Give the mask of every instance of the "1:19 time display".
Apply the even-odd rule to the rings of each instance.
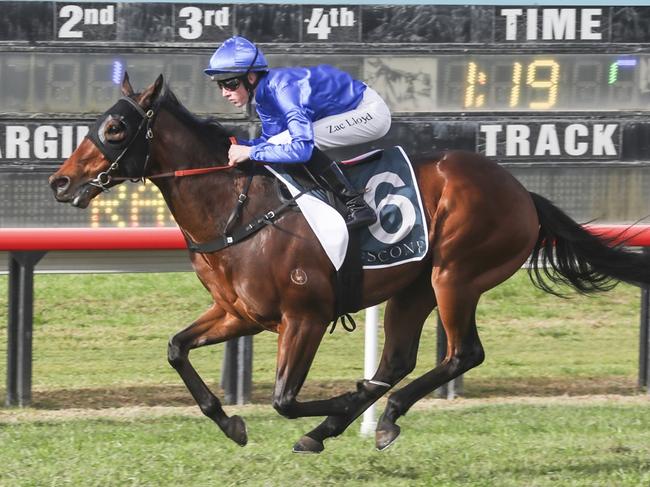
[[[638,109],[647,93],[642,89],[641,66],[642,61],[638,57],[603,55],[576,55],[537,56],[513,55],[498,56],[494,55],[474,56],[464,61],[456,59],[441,63],[442,78],[440,102],[441,109],[457,110],[459,106],[467,110],[498,110],[521,111],[554,110],[558,111]]]

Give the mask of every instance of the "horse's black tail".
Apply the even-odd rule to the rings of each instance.
[[[531,280],[536,287],[553,294],[561,295],[554,285],[565,284],[584,294],[611,289],[620,281],[641,285],[650,285],[650,254],[638,253],[623,247],[625,241],[606,239],[594,235],[586,230],[543,196],[530,192],[537,211],[540,227],[538,239],[532,252],[528,270]]]

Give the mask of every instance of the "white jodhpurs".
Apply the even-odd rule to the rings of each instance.
[[[387,133],[391,125],[391,116],[389,108],[373,88],[367,87],[360,103],[354,110],[331,116],[313,122],[314,139],[316,147],[323,150],[354,145],[377,140]],[[269,138],[268,142],[276,145],[290,143],[292,139],[288,130]]]

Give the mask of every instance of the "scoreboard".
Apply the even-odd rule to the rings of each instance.
[[[113,2],[0,1],[0,227],[168,226],[175,225],[154,185],[124,184],[94,200],[86,212],[55,203],[46,179],[84,137],[91,122],[117,99],[123,72],[128,71],[135,89],[144,88],[161,72],[182,103],[198,115],[216,117],[241,137],[255,137],[260,127],[255,114],[229,105],[202,71],[214,50],[224,39],[239,33],[258,43],[272,66],[333,64],[369,84],[385,98],[393,112],[393,126],[384,140],[339,152],[334,156],[351,156],[373,148],[400,144],[410,154],[455,148],[481,152],[509,168],[529,189],[547,195],[577,219],[629,223],[650,214],[650,6],[359,5]]]

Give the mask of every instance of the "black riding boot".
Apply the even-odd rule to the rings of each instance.
[[[308,163],[313,174],[327,187],[334,192],[335,196],[344,204],[347,209],[347,213],[344,218],[349,229],[354,229],[370,225],[376,221],[377,217],[376,213],[365,201],[363,197],[363,191],[356,190],[335,162],[330,159],[321,151],[314,147],[312,157]]]

